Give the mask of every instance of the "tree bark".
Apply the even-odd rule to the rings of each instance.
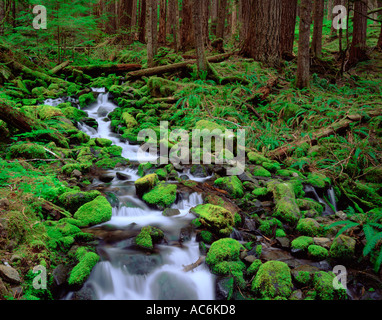
[[[173,37],[173,45],[176,52],[178,52],[180,45],[179,23],[179,17],[178,0],[169,0],[169,5],[168,3],[170,18],[169,16],[170,22],[170,27]]]
[[[166,26],[167,7],[167,1],[165,0],[160,0],[160,7],[159,26],[159,30],[158,43],[161,45],[166,45],[167,25]]]
[[[197,56],[197,66],[199,75],[200,77],[201,72],[207,72],[207,60],[206,58],[204,45],[203,24],[199,22],[203,14],[203,2],[207,0],[193,0],[192,4],[193,4],[192,8],[193,14],[193,20],[195,39],[195,44]]]
[[[140,0],[140,10],[139,29],[139,42],[144,43],[146,43],[146,20],[147,0]]]
[[[313,32],[312,47],[312,51],[315,57],[317,57],[321,56],[322,50],[322,35],[323,29],[324,7],[324,0],[315,0],[314,3],[314,25]]]
[[[380,50],[382,50],[382,22],[381,25],[381,29],[377,45],[377,48]]]
[[[310,27],[312,19],[311,15],[312,11],[312,4],[310,0],[302,0],[300,7],[300,20],[299,35],[298,54],[297,71],[297,75],[296,84],[297,88],[302,89],[308,87],[309,83],[310,71],[310,53],[309,49],[310,39]]]
[[[182,16],[181,33],[181,40],[180,42],[181,50],[186,51],[191,48],[192,48],[195,42],[194,37],[193,27],[192,16],[192,10],[190,2],[192,0],[183,0]]]
[[[133,1],[131,0],[122,0],[120,4],[118,19],[119,17],[119,29],[121,29],[124,31],[123,38],[129,42],[131,38],[131,33],[130,35],[131,29],[131,25],[133,9]]]
[[[359,62],[363,61],[367,59],[366,48],[367,50],[366,44],[367,22],[367,10],[368,12],[367,4],[367,0],[356,0],[354,7],[353,30],[353,38],[350,50],[349,56],[349,60],[347,66],[349,68],[355,65]]]
[[[224,31],[226,19],[227,5],[227,0],[218,0],[218,16],[217,20],[216,37],[218,39],[224,39]]]
[[[255,0],[252,4],[252,11],[254,14],[250,27],[247,33],[247,37],[242,48],[242,54],[273,66],[278,66],[280,59],[280,52],[279,48],[280,42],[281,7],[281,2],[278,0]]]
[[[280,54],[284,59],[288,59],[288,57],[293,57],[293,50],[295,34],[296,19],[297,11],[297,0],[282,0],[282,14],[280,30]]]
[[[157,0],[148,0],[147,11],[147,51],[148,63],[148,67],[153,67],[154,65],[154,56],[156,55],[157,51]]]

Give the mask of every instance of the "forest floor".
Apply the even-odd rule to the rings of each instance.
[[[236,55],[212,64],[215,74],[199,79],[194,65],[158,76],[133,78],[126,72],[118,74],[102,70],[112,52],[115,63],[146,65],[146,49],[138,43],[116,53],[110,48],[97,48],[91,57],[80,55],[75,57],[75,61],[54,75],[48,73],[56,64],[53,59],[44,59],[5,45],[0,48],[0,197],[0,256],[3,263],[0,267],[0,297],[6,299],[50,299],[59,297],[63,284],[79,290],[99,258],[96,252],[97,239],[84,229],[108,219],[108,209],[92,221],[86,220],[79,212],[84,205],[100,201],[101,191],[91,189],[93,179],[116,167],[137,165],[122,157],[122,150],[105,139],[91,139],[77,128],[78,123],[95,124],[87,115],[86,107],[98,98],[89,88],[106,88],[119,108],[108,116],[114,131],[131,143],[136,143],[139,131],[150,128],[159,133],[160,121],[168,121],[170,130],[181,128],[185,130],[215,128],[246,131],[246,173],[229,177],[221,166],[204,166],[204,170],[215,173],[214,179],[206,184],[177,180],[183,188],[203,192],[207,204],[223,208],[233,215],[229,219],[220,211],[216,223],[207,205],[195,225],[205,249],[206,261],[213,272],[233,279],[227,299],[287,298],[292,299],[344,299],[344,291],[331,289],[332,269],[311,269],[287,263],[287,267],[269,262],[280,260],[270,253],[270,248],[280,248],[296,257],[318,262],[329,261],[330,266],[341,264],[352,270],[348,279],[352,299],[381,299],[381,277],[382,251],[382,53],[371,49],[368,59],[340,76],[337,40],[325,42],[322,59],[312,59],[312,76],[310,89],[298,90],[293,85],[297,61],[285,62],[278,70]],[[154,172],[163,181],[177,181],[174,166],[150,166],[141,164],[139,168],[141,177]],[[36,289],[31,285],[35,276],[31,268],[38,265],[47,267],[49,290]],[[157,65],[170,65],[186,59],[168,48],[160,48],[156,60]],[[241,231],[243,247],[225,241],[226,231],[234,228]],[[60,265],[70,266],[62,282],[53,271]],[[43,106],[44,100],[66,98],[56,107]],[[368,35],[369,47],[375,45],[378,35],[376,27]],[[280,276],[268,280],[263,274],[273,267]],[[219,246],[233,249],[227,257],[218,256]],[[286,286],[273,293],[270,285],[285,282]],[[311,188],[328,206],[312,200]],[[13,117],[29,125],[29,130],[14,121]],[[328,189],[334,191],[335,199],[329,199]],[[189,59],[193,51],[183,54]],[[259,249],[258,235],[263,238]],[[323,215],[328,209],[332,215]]]

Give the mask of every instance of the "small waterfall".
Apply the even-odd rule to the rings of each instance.
[[[304,185],[304,190],[306,194],[306,196],[318,202],[323,205],[325,209],[324,210],[323,215],[332,215],[336,213],[322,197],[320,197],[316,190],[313,186],[309,185]],[[333,188],[329,188],[327,191],[328,198],[331,205],[333,205],[334,209],[337,210],[336,207],[335,197]]]
[[[337,204],[335,199],[335,195],[334,188],[332,186],[327,190],[328,198],[328,199],[333,208],[335,212],[336,214],[338,210],[337,209]]]

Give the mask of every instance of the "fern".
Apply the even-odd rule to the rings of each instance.
[[[366,246],[365,246],[363,251],[363,255],[366,256],[372,252],[374,248],[376,248],[377,245],[380,240],[382,240],[382,232],[380,232],[376,234],[368,241],[367,240]]]
[[[375,261],[374,266],[374,271],[377,273],[379,270],[381,266],[382,262],[382,249],[381,249]]]

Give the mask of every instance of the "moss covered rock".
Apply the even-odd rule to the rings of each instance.
[[[304,236],[300,236],[292,241],[291,244],[291,248],[294,249],[300,250],[304,250],[308,249],[309,246],[314,244],[314,241],[312,237]]]
[[[329,251],[331,259],[332,258],[338,260],[349,260],[353,258],[354,256],[356,243],[355,239],[345,235],[341,235],[334,239]]]
[[[190,212],[196,215],[201,226],[212,232],[218,236],[221,237],[229,236],[233,232],[234,221],[232,213],[223,207],[210,204],[206,204],[202,205],[199,205],[193,208],[192,208]]]
[[[14,158],[35,159],[47,159],[47,155],[46,151],[43,146],[37,144],[31,143],[27,142],[29,143],[19,143],[11,146],[7,155],[9,157]]]
[[[333,285],[333,281],[336,276],[331,272],[325,272],[321,271],[315,273],[313,279],[314,288],[317,294],[317,297],[321,300],[339,300],[346,299],[347,296],[346,289],[342,287],[337,288]]]
[[[315,219],[310,218],[306,218],[304,219],[300,219],[297,225],[296,230],[300,232],[302,234],[308,236],[316,236],[320,235],[322,229],[320,225]]]
[[[260,266],[255,278],[252,283],[252,289],[255,293],[263,298],[273,299],[277,297],[288,298],[292,292],[293,287],[291,273],[289,268],[287,264],[283,262],[279,261],[269,261],[264,264]]]
[[[74,214],[82,205],[95,199],[99,196],[101,196],[101,193],[97,190],[93,190],[88,192],[76,191],[72,191],[64,193],[59,196],[59,200],[62,205],[69,211]]]
[[[249,162],[257,165],[261,165],[266,162],[271,162],[271,160],[270,160],[263,155],[259,153],[255,152],[249,152],[247,155]]]
[[[152,190],[158,183],[159,182],[158,175],[154,173],[154,174],[147,175],[142,178],[138,179],[135,183],[136,193],[139,197],[141,197],[146,193]]]
[[[68,282],[70,286],[71,285],[79,286],[83,285],[88,278],[91,272],[94,267],[98,262],[100,258],[96,253],[87,251],[85,248],[81,247],[76,251],[76,257],[79,262],[72,270],[69,276]]]
[[[135,119],[130,113],[126,112],[125,111],[122,115],[122,120],[123,120],[126,127],[127,128],[129,129],[137,126],[138,124],[138,123]]]
[[[215,185],[221,189],[226,191],[232,196],[235,198],[241,198],[244,194],[244,190],[243,185],[239,178],[236,176],[231,176],[229,177],[225,177],[216,179],[214,183]]]
[[[140,248],[146,250],[153,250],[155,242],[156,243],[158,243],[163,239],[164,235],[163,231],[157,228],[151,226],[147,226],[142,228],[140,233],[138,235],[135,240],[136,245]]]
[[[317,261],[324,260],[329,256],[329,253],[327,249],[323,247],[316,245],[310,245],[308,248],[308,253],[310,257],[314,260],[319,260]]]
[[[78,209],[74,215],[74,219],[68,219],[69,222],[76,225],[80,227],[88,227],[100,224],[106,222],[110,220],[112,216],[112,208],[110,204],[105,197],[99,196],[92,201],[85,204]]]
[[[254,176],[261,177],[270,177],[272,176],[270,172],[262,166],[256,166],[253,171],[252,173]]]
[[[297,223],[301,216],[300,210],[296,202],[295,195],[293,187],[290,183],[280,183],[270,187],[274,195],[274,199],[276,203],[275,209],[273,215],[286,223],[295,224]]]
[[[304,182],[305,183],[317,188],[322,188],[329,187],[331,183],[331,179],[322,174],[318,173],[308,173],[307,177]]]
[[[145,202],[151,205],[153,205],[157,207],[162,210],[170,206],[176,201],[176,197],[177,185],[173,184],[167,184],[163,182],[162,182],[158,184],[153,188],[153,189],[143,195],[142,198]]]

